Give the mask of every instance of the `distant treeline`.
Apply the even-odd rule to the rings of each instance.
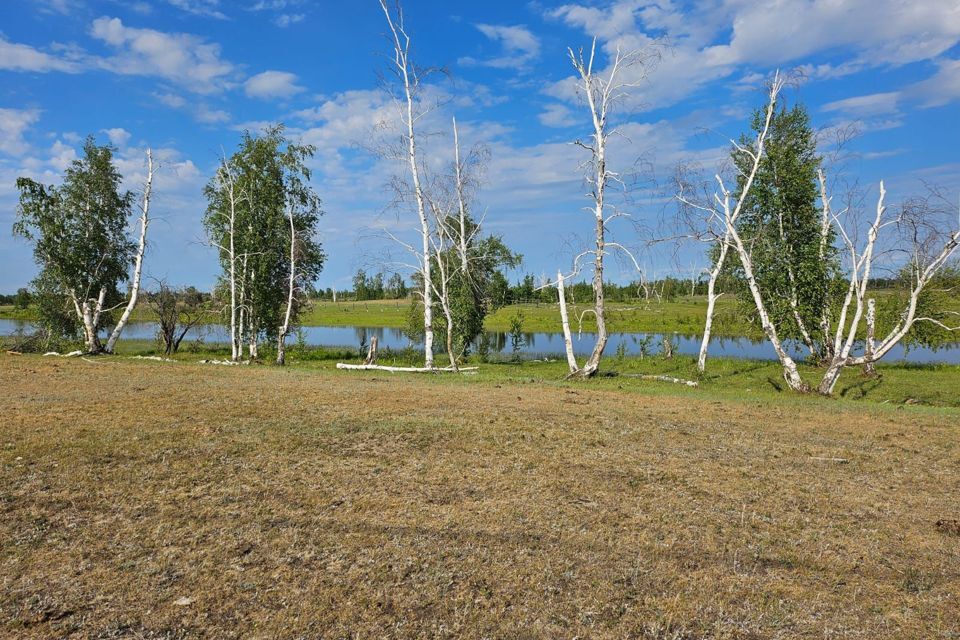
[[[623,285],[606,282],[604,286],[605,299],[612,302],[627,302],[642,299],[654,299],[658,301],[673,301],[682,296],[706,296],[707,282],[702,278],[692,279],[669,276],[664,278],[645,282],[635,281]],[[399,273],[394,273],[389,276],[382,272],[369,276],[361,269],[354,277],[354,290],[337,290],[335,299],[362,301],[407,299],[411,293],[411,288]],[[534,302],[551,303],[556,301],[556,288],[549,285],[550,279],[539,283],[533,274],[528,274],[511,286],[505,278],[496,278],[490,289],[490,297],[495,308],[516,304]],[[565,284],[568,302],[585,302],[592,299],[592,284],[586,280]],[[32,294],[25,287],[12,294],[0,294],[0,305],[11,305],[23,309],[27,308],[33,300]],[[178,291],[177,295],[187,299],[197,298],[207,303],[214,296],[190,286]],[[871,282],[878,289],[893,289],[903,284],[896,278],[873,278]],[[312,291],[312,300],[334,300],[334,288],[319,288]],[[718,291],[734,290],[736,283],[725,283],[722,277],[718,283]]]

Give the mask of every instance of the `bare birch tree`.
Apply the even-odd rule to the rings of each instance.
[[[918,314],[921,296],[940,271],[944,269],[960,244],[960,211],[955,222],[933,212],[925,203],[908,203],[895,218],[890,216],[886,202],[886,188],[881,181],[875,213],[868,227],[862,248],[857,246],[855,230],[838,215],[833,215],[833,221],[847,253],[849,282],[833,332],[832,354],[816,391],[827,396],[832,393],[843,369],[848,366],[872,366],[905,338],[917,323],[929,322],[949,331],[960,331],[960,326],[949,326],[939,319]],[[907,272],[909,276],[907,299],[894,324],[882,339],[876,342],[874,300],[867,295],[880,248],[881,233],[898,230],[905,245],[898,249],[908,256]],[[867,315],[867,338],[864,351],[860,356],[851,353],[860,335],[860,324]]]
[[[421,168],[418,152],[416,125],[424,114],[419,107],[418,95],[421,87],[421,77],[410,56],[411,39],[405,28],[402,8],[398,1],[392,12],[386,0],[379,0],[388,25],[393,47],[391,70],[398,80],[402,89],[394,96],[403,129],[402,135],[406,149],[406,160],[409,168],[413,194],[420,225],[421,241],[420,258],[424,312],[424,351],[425,367],[430,368],[434,367],[433,342],[433,289],[431,269],[431,232],[425,196],[421,182]]]
[[[709,344],[711,339],[716,303],[722,294],[716,292],[717,280],[723,271],[730,248],[735,248],[734,233],[744,205],[759,171],[779,95],[783,88],[784,83],[778,72],[770,86],[764,124],[750,149],[732,140],[732,144],[752,161],[748,173],[743,176],[743,185],[735,202],[731,203],[732,194],[728,191],[720,174],[715,175],[720,189],[709,202],[704,198],[698,198],[691,192],[691,183],[682,173],[678,174],[678,192],[676,197],[683,207],[688,226],[694,230],[692,237],[711,246],[714,256],[713,266],[710,270],[707,285],[707,305],[704,329],[698,356],[697,368],[702,374],[705,370]]]
[[[149,214],[155,166],[153,159],[152,151],[149,147],[146,152],[147,172],[142,195],[139,239],[134,261],[134,271],[130,293],[130,298],[120,318],[112,331],[105,348],[106,353],[112,353],[119,338],[137,304],[140,290],[144,257],[146,244],[147,229],[150,221]]]
[[[584,58],[584,52],[568,49],[568,56],[578,76],[578,91],[582,93],[589,109],[593,131],[586,142],[578,140],[574,143],[591,155],[583,165],[586,171],[585,179],[590,188],[589,196],[593,204],[588,210],[592,214],[594,225],[594,248],[580,256],[594,255],[592,284],[594,295],[593,312],[597,327],[597,336],[594,348],[583,366],[574,374],[579,377],[591,377],[596,373],[608,339],[604,295],[604,260],[609,250],[616,248],[626,251],[622,245],[607,240],[607,227],[610,221],[625,214],[608,201],[607,188],[612,183],[623,184],[622,176],[608,168],[609,140],[618,133],[616,127],[611,125],[610,118],[615,106],[629,95],[629,90],[639,85],[637,80],[624,80],[624,71],[637,67],[642,69],[656,56],[655,52],[640,50],[622,52],[618,47],[606,72],[601,73],[594,70],[596,58],[596,39],[594,39],[588,57]],[[579,270],[575,260],[574,271]]]
[[[276,363],[281,366],[285,364],[285,351],[286,337],[290,331],[295,301],[299,291],[298,282],[297,249],[297,232],[293,207],[291,204],[288,208],[289,228],[290,232],[289,243],[289,268],[287,297],[282,325],[278,328],[277,343],[277,354]]]

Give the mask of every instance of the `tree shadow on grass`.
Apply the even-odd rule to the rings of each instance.
[[[844,398],[852,397],[859,399],[867,398],[868,394],[878,389],[882,386],[883,380],[882,376],[878,376],[873,378],[866,378],[854,383],[849,384],[842,388],[839,395]]]

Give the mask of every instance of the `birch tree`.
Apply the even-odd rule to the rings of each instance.
[[[829,357],[819,383],[813,389],[801,378],[796,363],[786,350],[782,336],[768,309],[768,294],[763,291],[763,283],[756,277],[751,244],[744,239],[737,224],[740,204],[752,188],[754,172],[745,176],[737,201],[718,175],[719,190],[715,197],[716,210],[723,222],[725,235],[740,262],[742,273],[764,332],[776,352],[787,385],[795,391],[808,392],[814,389],[822,394],[831,395],[844,367],[870,365],[882,358],[904,339],[918,323],[928,322],[951,332],[959,328],[945,323],[942,319],[918,313],[924,292],[946,267],[960,244],[960,212],[945,214],[942,207],[938,210],[927,206],[902,207],[899,215],[891,216],[886,201],[886,189],[881,181],[875,213],[865,229],[858,229],[849,207],[835,214],[831,208],[832,198],[826,192],[826,180],[820,172],[822,214],[819,242],[829,247],[831,234],[825,228],[828,219],[840,240],[846,257],[847,285],[845,294],[833,322],[829,296],[823,302],[824,307],[819,316],[830,344],[825,351]],[[906,270],[909,276],[906,300],[884,338],[876,339],[875,319],[871,318],[866,329],[867,342],[863,353],[855,354],[853,350],[863,335],[864,316],[872,316],[869,289],[877,257],[882,254],[890,256],[895,249],[908,257]],[[738,151],[752,159],[754,168],[760,163],[763,150],[761,137],[755,149],[739,146]],[[773,82],[770,93],[772,106],[782,85],[779,73]],[[894,236],[884,242],[884,234]]]
[[[286,338],[293,330],[306,303],[309,286],[315,282],[321,271],[325,258],[321,247],[316,238],[318,219],[321,213],[319,199],[296,175],[290,175],[287,182],[289,235],[287,240],[289,248],[288,257],[287,298],[284,309],[283,321],[277,332],[277,365],[285,365],[285,346]]]
[[[134,271],[131,286],[129,300],[121,316],[110,335],[105,349],[106,353],[112,353],[119,338],[138,302],[142,276],[143,262],[146,246],[147,229],[150,221],[149,214],[155,168],[153,159],[152,150],[148,148],[146,154],[147,173],[143,189],[142,198],[140,207],[141,213],[139,220],[140,226],[139,238],[136,253],[134,259]]]
[[[405,160],[409,170],[412,193],[420,228],[421,239],[419,257],[421,288],[420,292],[423,302],[424,361],[426,368],[432,368],[434,364],[433,343],[434,339],[433,318],[433,301],[434,289],[431,268],[431,231],[427,204],[421,180],[421,161],[418,154],[417,124],[426,113],[420,102],[422,73],[411,60],[411,39],[405,27],[402,7],[398,1],[392,11],[386,0],[379,0],[388,26],[393,50],[389,68],[391,73],[397,81],[397,89],[392,93],[402,127],[401,137],[405,151]]]
[[[234,169],[224,152],[213,179],[204,190],[208,200],[208,209],[204,221],[211,244],[218,249],[221,263],[224,268],[229,292],[229,324],[231,347],[231,360],[235,362],[242,358],[242,334],[239,297],[237,240],[238,218],[238,207],[243,197],[238,191]]]
[[[73,161],[67,169],[61,186],[46,186],[28,178],[18,178],[17,185],[20,194],[14,233],[33,243],[35,259],[41,271],[34,282],[40,297],[47,300],[61,300],[73,310],[77,324],[81,327],[85,350],[93,355],[104,351],[98,333],[108,321],[108,316],[122,298],[118,286],[129,278],[129,267],[136,245],[127,237],[127,226],[133,203],[133,193],[120,191],[122,179],[113,162],[113,146],[98,146],[92,136],[85,139],[82,157]],[[49,323],[42,316],[40,323],[67,329],[58,319]],[[41,304],[42,314],[51,307]]]
[[[814,363],[825,357],[820,348],[828,341],[823,331],[822,311],[828,308],[832,281],[837,274],[838,262],[832,225],[823,225],[822,206],[818,207],[818,176],[822,175],[822,158],[818,152],[816,138],[803,104],[796,104],[790,109],[779,105],[770,121],[767,143],[752,189],[746,196],[737,225],[741,238],[750,246],[754,272],[771,318],[782,338],[802,342]],[[753,158],[734,147],[731,155],[740,175],[745,175],[753,163]],[[753,129],[758,132],[765,125],[762,111],[754,114]],[[735,282],[740,281],[738,260],[728,262]],[[752,305],[748,291],[740,288],[741,300]],[[747,146],[750,141],[743,137],[740,145]]]
[[[927,201],[913,201],[902,207],[898,215],[891,216],[886,200],[887,196],[885,185],[881,182],[875,211],[871,222],[866,226],[865,240],[858,244],[855,220],[835,214],[832,221],[839,235],[847,257],[848,286],[832,331],[832,353],[817,388],[818,393],[831,395],[843,370],[849,366],[872,366],[904,339],[919,323],[928,323],[949,331],[960,331],[960,323],[947,324],[943,319],[920,313],[922,297],[938,275],[947,268],[960,243],[960,211],[930,207]],[[876,339],[874,301],[869,294],[876,261],[881,252],[889,254],[893,252],[906,254],[907,260],[904,270],[907,282],[906,299],[884,337]],[[853,353],[861,334],[861,323],[867,317],[867,338],[863,354]],[[892,246],[884,251],[884,234],[893,235]]]
[[[430,226],[432,289],[436,307],[435,314],[443,317],[446,326],[436,329],[442,336],[452,371],[458,369],[458,361],[466,355],[471,344],[482,331],[485,316],[495,305],[490,289],[502,267],[514,268],[522,258],[508,249],[499,236],[485,235],[483,231],[483,215],[476,219],[473,214],[488,152],[482,145],[473,146],[466,154],[461,151],[459,128],[453,119],[453,161],[450,170],[439,175],[431,175],[425,171],[424,192],[431,215]],[[406,244],[408,252],[417,255],[417,249]]]
[[[305,163],[314,153],[313,146],[290,143],[286,138],[282,124],[267,128],[259,137],[244,133],[238,149],[229,159],[224,158],[220,168],[205,190],[209,202],[204,222],[211,243],[218,248],[230,291],[231,332],[234,336],[233,358],[238,360],[246,343],[250,359],[258,358],[260,341],[267,338],[277,340],[278,347],[290,330],[301,305],[303,288],[312,283],[322,266],[323,255],[314,237],[317,218],[320,214],[319,200],[309,186],[310,172]]]
[[[760,169],[766,150],[766,146],[778,100],[784,84],[778,73],[770,86],[765,114],[756,136],[748,148],[745,142],[730,141],[741,155],[752,159],[740,175],[740,187],[734,202],[720,175],[715,175],[720,190],[709,198],[697,197],[694,183],[682,170],[677,177],[678,189],[677,198],[681,205],[688,228],[693,229],[692,238],[709,244],[713,265],[710,270],[707,285],[707,307],[703,333],[697,361],[698,371],[705,372],[709,344],[711,339],[716,303],[722,294],[717,293],[717,281],[726,268],[728,254],[735,246],[731,228],[736,229]]]
[[[639,82],[624,79],[626,70],[639,67],[642,75],[644,67],[654,56],[651,52],[638,50],[623,52],[618,47],[607,70],[602,73],[593,70],[596,59],[596,39],[594,39],[588,56],[585,59],[583,50],[576,52],[568,48],[568,56],[578,76],[578,92],[582,94],[589,110],[592,132],[586,141],[578,140],[574,143],[589,153],[589,159],[582,165],[586,171],[585,179],[590,188],[589,195],[591,206],[587,209],[592,215],[594,227],[594,248],[579,255],[574,261],[574,272],[578,271],[580,258],[593,255],[593,272],[592,285],[594,297],[593,313],[597,327],[597,336],[594,348],[583,366],[574,374],[587,379],[596,373],[608,339],[604,295],[604,278],[605,256],[611,248],[625,251],[624,246],[607,240],[607,228],[612,219],[626,215],[609,201],[607,190],[611,183],[623,185],[622,175],[609,169],[609,142],[618,132],[609,119],[616,105],[628,96],[630,89],[638,86]]]

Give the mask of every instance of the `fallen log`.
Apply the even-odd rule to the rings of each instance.
[[[369,370],[393,372],[429,373],[457,372],[450,367],[439,368],[417,367],[399,367],[368,364],[357,364],[337,363],[336,368],[350,370]],[[480,367],[460,367],[459,372],[470,371],[476,371]]]
[[[681,379],[673,377],[662,375],[636,374],[619,374],[625,377],[674,383],[696,388],[699,387],[699,383],[695,381]]]

